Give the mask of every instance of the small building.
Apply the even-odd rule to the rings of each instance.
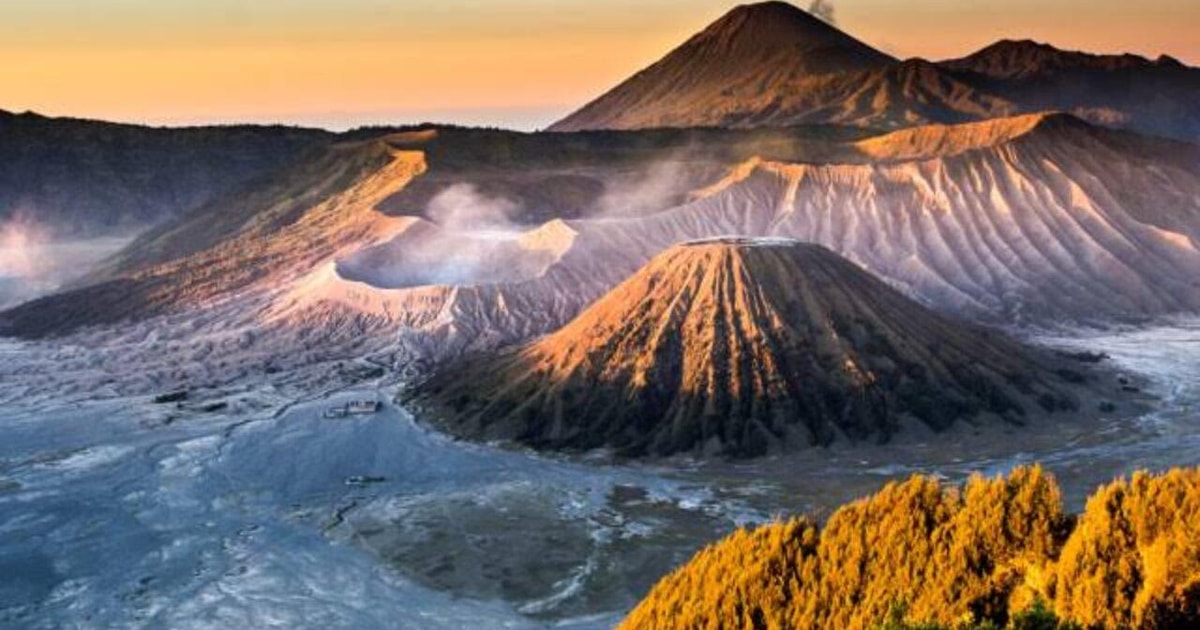
[[[323,413],[323,417],[329,419],[345,418],[348,415],[346,406],[337,406],[326,408]]]
[[[370,399],[362,399],[358,400],[353,400],[348,403],[329,407],[324,410],[323,416],[328,419],[335,419],[346,418],[350,416],[367,415],[376,413],[380,410],[382,405],[378,400]]]
[[[369,399],[351,401],[346,408],[348,413],[354,415],[374,414],[378,412],[381,406],[378,400]]]

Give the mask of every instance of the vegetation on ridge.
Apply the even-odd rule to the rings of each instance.
[[[1098,489],[1077,519],[1064,511],[1060,490],[1052,477],[1037,466],[1018,468],[1005,478],[974,477],[961,486],[947,486],[928,476],[914,476],[837,510],[822,529],[807,517],[737,532],[698,553],[687,565],[664,578],[622,624],[622,628],[864,629],[869,628],[1122,628],[1171,629],[1200,627],[1200,469],[1173,470],[1158,476],[1141,473]]]

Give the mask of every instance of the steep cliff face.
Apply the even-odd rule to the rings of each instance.
[[[692,452],[744,457],[835,442],[884,441],[910,420],[937,430],[983,415],[1015,422],[1037,414],[1074,408],[1077,402],[1052,360],[995,334],[967,327],[929,311],[825,248],[787,240],[733,238],[683,244],[666,251],[554,334],[495,358],[474,358],[450,365],[414,390],[415,399],[430,407],[449,431],[473,438],[514,440],[540,448],[588,449],[607,446],[632,455]]]
[[[560,325],[663,250],[683,241],[729,235],[786,237],[823,244],[935,309],[985,321],[1038,325],[1062,322],[1133,320],[1200,310],[1200,150],[1189,144],[1150,139],[1092,126],[1070,116],[1036,114],[961,125],[935,125],[903,130],[846,145],[837,162],[804,164],[750,159],[694,193],[691,201],[654,214],[551,222],[544,231],[571,235],[556,246],[552,263],[516,278],[491,283],[489,277],[522,270],[525,256],[437,293],[446,299],[426,301],[433,288],[389,289],[358,284],[358,293],[388,304],[375,312],[401,313],[407,323],[420,311],[422,326],[440,326],[459,338],[476,336],[488,344],[518,341]],[[442,265],[406,263],[417,248],[407,246],[388,263],[429,275]],[[467,239],[439,234],[446,252],[486,251]]]

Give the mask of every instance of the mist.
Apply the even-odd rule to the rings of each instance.
[[[633,178],[628,180],[607,182],[604,194],[595,204],[594,218],[625,217],[664,210],[679,198],[683,188],[688,188],[685,183],[689,178],[684,151],[670,157],[659,160],[642,170]]]
[[[475,184],[461,182],[450,185],[427,202],[423,214],[431,223],[416,226],[386,243],[372,247],[339,261],[336,267],[343,278],[389,289],[434,285],[471,286],[522,281],[543,275],[573,243],[567,236],[523,240],[522,236],[541,227],[528,218],[549,216],[545,209],[526,205],[527,200],[483,193]],[[653,161],[603,176],[603,191],[578,210],[579,221],[627,218],[662,212],[690,200],[693,192],[717,182],[728,173],[730,165],[720,161],[699,159],[699,147],[688,146],[661,155]]]
[[[130,237],[120,236],[89,239],[57,240],[52,228],[37,221],[28,211],[19,211],[0,222],[0,309],[5,309],[53,292],[64,284],[80,277],[129,242]]]
[[[491,197],[481,194],[473,184],[459,183],[450,186],[429,200],[425,215],[447,232],[498,236],[519,234],[520,228],[515,222],[524,210],[520,204],[507,198]]]
[[[516,222],[525,208],[519,203],[506,198],[482,195],[474,185],[462,183],[451,186],[430,200],[424,213],[434,225],[413,228],[388,242],[365,250],[338,263],[338,272],[347,279],[364,282],[380,288],[399,288],[434,285],[470,286],[522,280],[540,275],[556,259],[556,255],[547,249],[526,247],[520,240],[521,235],[531,229]]]
[[[49,230],[30,219],[23,213],[19,213],[0,223],[0,277],[11,278],[19,278],[36,276],[45,267],[48,262],[41,250],[50,240]]]

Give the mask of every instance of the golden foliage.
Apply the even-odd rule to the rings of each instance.
[[[1174,470],[1158,477],[1139,472],[1130,479],[1107,484],[1091,497],[1074,533],[1063,549],[1057,570],[1058,580],[1054,601],[1056,611],[1088,627],[1200,628],[1200,469]]]
[[[1099,490],[1078,523],[1064,512],[1060,490],[1052,477],[1036,466],[1016,469],[1006,478],[973,477],[961,486],[945,486],[932,477],[917,476],[838,509],[820,532],[810,520],[801,519],[738,532],[701,552],[687,565],[662,580],[624,622],[621,628],[863,629],[917,622],[935,627],[1056,627],[1055,615],[1072,624],[1098,628],[1200,628],[1200,470],[1175,471],[1156,477],[1142,473]],[[1041,608],[1048,600],[1056,605],[1054,611]]]
[[[788,612],[802,603],[790,599],[801,589],[801,585],[815,581],[815,555],[818,536],[815,524],[805,518],[758,528],[752,531],[740,529],[722,541],[699,552],[689,564],[664,578],[655,589],[662,594],[653,606],[640,606],[625,623],[625,627],[635,628],[752,629],[757,628],[773,630],[789,628]]]

